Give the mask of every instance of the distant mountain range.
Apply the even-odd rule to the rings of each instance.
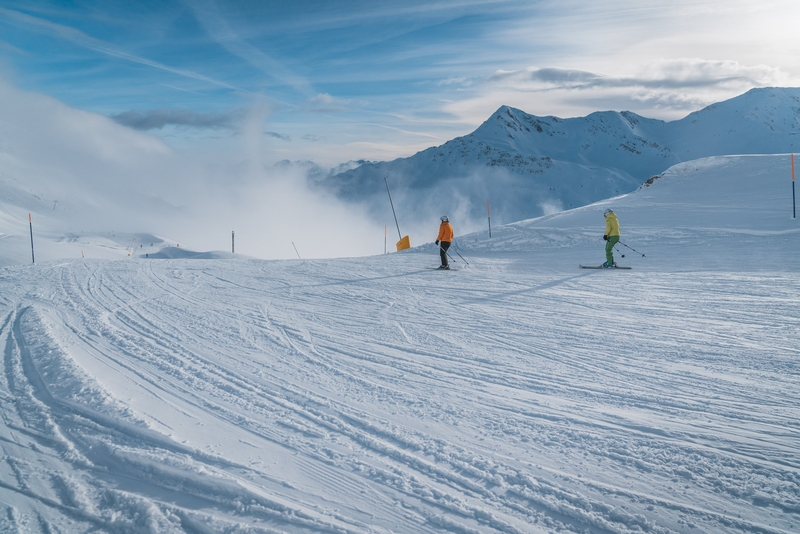
[[[552,116],[538,117],[504,105],[474,132],[420,152],[410,157],[386,162],[364,162],[343,172],[315,173],[317,184],[348,201],[366,204],[374,215],[384,216],[389,208],[384,178],[388,179],[399,215],[409,219],[427,218],[440,213],[458,214],[463,218],[486,217],[486,200],[491,200],[493,220],[499,223],[513,222],[583,205],[633,191],[645,181],[677,163],[704,157],[721,155],[790,153],[800,148],[800,88],[758,88],[729,100],[709,106],[680,120],[669,122],[643,117],[631,112],[596,112],[585,117],[565,119]]]

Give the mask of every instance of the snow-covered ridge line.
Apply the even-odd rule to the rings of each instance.
[[[800,88],[764,88],[752,90],[738,97],[712,105],[677,121],[667,122],[643,117],[631,112],[598,112],[579,118],[537,117],[507,106],[502,106],[474,132],[409,157],[387,162],[368,163],[326,179],[322,182],[341,197],[354,201],[368,201],[382,207],[380,200],[384,177],[388,177],[397,190],[401,212],[426,213],[436,201],[442,207],[437,211],[455,212],[457,208],[474,219],[485,213],[484,200],[491,199],[498,222],[511,222],[540,215],[554,208],[569,209],[635,190],[639,185],[677,163],[716,155],[791,153],[800,148]]]

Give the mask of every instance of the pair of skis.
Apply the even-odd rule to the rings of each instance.
[[[621,266],[616,266],[609,268],[601,266],[588,266],[580,265],[580,268],[585,269],[614,269],[631,270],[631,267]],[[437,267],[424,267],[429,270],[450,271],[456,271],[459,270],[454,268],[446,269],[441,269]]]
[[[633,268],[625,266],[603,267],[602,265],[598,266],[590,266],[580,265],[580,268],[585,269],[615,269],[630,270]],[[449,271],[447,270],[453,271],[457,271],[458,269],[452,267],[449,269],[443,269],[436,267],[424,267],[427,269],[432,270]]]

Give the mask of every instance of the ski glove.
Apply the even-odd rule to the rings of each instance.
[[[608,239],[608,235],[604,235],[603,238],[603,239],[607,241]]]
[[[436,245],[439,245],[439,241],[437,239],[435,242]]]

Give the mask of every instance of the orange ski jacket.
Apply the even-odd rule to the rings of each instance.
[[[452,242],[454,235],[454,231],[452,227],[449,222],[442,222],[440,226],[439,233],[437,239],[438,241],[447,242]]]

